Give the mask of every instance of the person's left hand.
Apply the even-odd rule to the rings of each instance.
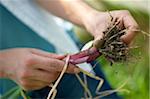
[[[121,41],[122,40],[127,44],[129,44],[133,39],[137,33],[138,32],[136,32],[139,27],[138,26],[138,25],[134,19],[131,15],[129,11],[125,10],[119,10],[115,11],[110,11],[110,13],[106,12],[102,12],[94,11],[85,17],[83,22],[85,27],[89,33],[90,32],[93,35],[95,40],[94,39],[94,43],[98,43],[103,37],[104,36],[103,31],[105,31],[109,25],[110,21],[111,23],[111,19],[110,15],[111,13],[111,16],[112,14],[113,19],[118,19],[116,20],[120,21],[119,27],[127,29],[127,30],[126,34],[121,37]]]

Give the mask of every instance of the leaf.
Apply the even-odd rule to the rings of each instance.
[[[18,86],[15,87],[11,89],[0,98],[3,99],[18,99],[19,97],[23,97],[25,99],[32,99],[30,97],[26,95],[24,91]]]

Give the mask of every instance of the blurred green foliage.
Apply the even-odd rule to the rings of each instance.
[[[149,37],[145,36],[141,33],[139,33],[132,44],[130,45],[133,46],[140,46],[139,48],[135,49],[131,49],[129,53],[130,53],[128,60],[126,62],[116,63],[111,66],[110,65],[103,57],[100,57],[99,60],[101,62],[103,71],[113,88],[117,88],[121,84],[128,79],[129,79],[127,83],[124,88],[129,90],[130,92],[131,93],[127,93],[121,92],[123,93],[117,93],[120,95],[125,99],[148,99],[149,97],[149,54]],[[100,11],[105,11],[110,10],[108,11],[115,10],[129,10],[143,31],[149,32],[149,13],[145,10],[138,8],[140,9],[131,6],[127,6],[122,4],[118,5],[119,0],[117,1],[113,1],[95,0],[86,0],[88,4]],[[87,33],[85,30],[75,26],[74,30],[81,41],[82,42],[84,43],[93,38],[89,35],[87,35]],[[126,3],[130,2],[129,0],[128,2],[124,2]],[[114,3],[117,2],[117,4]]]

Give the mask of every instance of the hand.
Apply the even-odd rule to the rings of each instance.
[[[121,37],[122,40],[127,44],[129,44],[133,39],[137,33],[136,32],[138,29],[139,28],[138,25],[131,15],[129,11],[125,10],[111,11],[110,11],[110,14],[107,12],[100,12],[93,10],[95,11],[91,11],[91,13],[87,15],[86,16],[84,19],[84,25],[85,27],[88,31],[89,32],[94,36],[95,40],[95,42],[100,41],[100,39],[102,39],[104,35],[103,32],[104,31],[106,30],[108,26],[111,21],[111,19],[110,15],[111,14],[113,18],[114,19],[118,19],[116,20],[120,21],[119,27],[127,29],[127,30],[126,34]]]
[[[54,81],[56,80],[62,70],[64,65],[64,61],[61,60],[66,56],[62,56],[50,53],[36,49],[22,48],[18,48],[14,49],[4,50],[0,52],[0,67],[3,67],[0,69],[3,69],[5,77],[9,78],[13,80],[17,83],[25,90],[34,90],[42,88],[49,85]],[[71,64],[69,64],[67,71],[67,73],[78,73],[79,71],[79,69],[75,66]]]

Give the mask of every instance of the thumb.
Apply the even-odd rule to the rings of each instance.
[[[121,40],[125,43],[128,44],[132,43],[131,42],[137,34],[139,31],[138,29],[133,30],[135,29],[129,29],[131,30],[127,30],[125,35],[121,36]]]
[[[101,47],[104,41],[103,38],[104,38],[104,34],[102,32],[101,35],[97,36],[94,40],[93,45],[94,47],[99,48]]]

